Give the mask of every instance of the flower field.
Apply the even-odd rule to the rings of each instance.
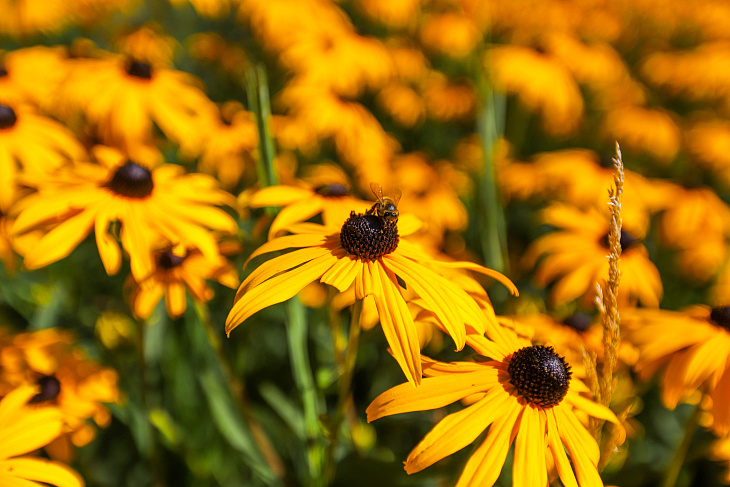
[[[0,487],[249,487],[492,487],[712,487],[730,484],[730,6],[721,0],[163,0],[0,0]]]

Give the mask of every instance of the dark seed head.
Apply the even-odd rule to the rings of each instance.
[[[0,129],[7,129],[13,127],[17,121],[17,117],[15,112],[10,106],[0,105]]]
[[[143,79],[148,79],[148,80],[152,78],[152,67],[150,64],[144,63],[137,61],[131,61],[127,69],[127,73],[132,76]]]
[[[37,381],[37,385],[41,388],[40,392],[30,399],[29,403],[40,403],[55,400],[61,392],[61,385],[59,380],[55,376],[51,375],[52,376],[43,376]]]
[[[576,312],[563,320],[562,324],[570,327],[580,332],[584,331],[590,326],[591,322],[591,317],[588,313],[582,312]]]
[[[157,255],[157,267],[166,270],[170,270],[181,265],[184,261],[187,255],[179,256],[173,253],[172,249],[162,252]]]
[[[321,196],[330,197],[341,197],[348,196],[349,192],[348,188],[344,185],[338,184],[328,184],[330,185],[325,185],[315,188],[315,192]]]
[[[711,310],[710,317],[710,321],[718,326],[730,331],[730,306],[724,306],[720,307],[716,307]]]
[[[8,75],[8,73],[5,67],[4,66],[0,66],[0,77],[3,77]]]
[[[549,408],[558,405],[568,392],[571,375],[571,368],[567,363],[564,358],[557,355],[552,347],[538,346],[530,346],[521,349],[514,353],[508,366],[510,381],[516,388],[518,393],[534,405],[544,408]]]
[[[154,186],[151,173],[149,170],[129,160],[125,165],[119,168],[106,186],[119,195],[131,198],[145,198],[151,194]]]
[[[621,249],[626,250],[630,248],[641,241],[626,231],[622,230],[621,232],[620,241]],[[600,239],[600,244],[607,249],[611,248],[610,247],[608,237],[608,233]]]
[[[341,245],[351,254],[365,261],[374,261],[392,252],[397,248],[399,241],[397,223],[387,220],[375,215],[369,215],[357,214],[353,211],[343,225],[340,234]]]

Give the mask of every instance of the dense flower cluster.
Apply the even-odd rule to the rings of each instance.
[[[721,0],[691,2],[607,0],[156,0],[0,0],[0,447],[0,485],[92,485],[340,485],[408,482],[384,464],[404,464],[419,484],[470,486],[531,486],[674,485],[680,478],[706,479],[706,463],[685,456],[697,428],[711,459],[730,460],[730,243],[730,5]],[[418,411],[435,411],[398,420],[380,418]],[[423,435],[425,417],[436,424]]]

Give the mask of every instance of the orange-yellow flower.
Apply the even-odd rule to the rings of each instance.
[[[493,359],[488,361],[443,363],[422,357],[425,377],[418,388],[402,383],[377,397],[367,409],[368,421],[400,413],[437,409],[466,398],[478,397],[477,401],[459,412],[449,414],[438,423],[410,453],[405,463],[406,472],[410,474],[420,471],[470,444],[488,428],[486,438],[472,453],[456,485],[462,487],[476,485],[491,487],[498,478],[511,446],[514,441],[513,485],[548,486],[548,466],[546,458],[551,457],[563,485],[604,486],[596,467],[599,457],[599,445],[578,418],[583,414],[618,423],[616,416],[607,408],[591,401],[580,394],[589,392],[587,387],[571,374],[571,366],[550,347],[536,346],[512,334],[505,342],[496,343],[471,334],[466,340],[481,355]]]
[[[214,231],[230,234],[237,232],[237,224],[228,214],[213,205],[234,204],[233,196],[217,188],[217,183],[209,176],[201,174],[185,174],[182,166],[162,165],[151,171],[113,149],[97,146],[94,152],[99,164],[78,162],[43,178],[37,184],[39,191],[21,200],[22,209],[13,226],[13,235],[20,235],[39,228],[48,231],[25,255],[24,265],[30,269],[36,269],[66,257],[93,229],[102,262],[108,274],[115,274],[121,266],[122,254],[110,228],[110,223],[121,223],[120,238],[122,245],[129,255],[132,274],[139,283],[154,272],[151,251],[180,244],[188,248],[197,248],[212,261],[221,260]]]
[[[60,463],[39,458],[17,456],[32,452],[46,445],[61,434],[63,423],[61,412],[56,407],[33,407],[26,405],[37,393],[36,386],[21,386],[8,393],[0,402],[0,429],[3,433],[0,439],[0,484],[11,486],[36,486],[40,482],[60,487],[84,487],[84,481],[75,471]]]
[[[241,285],[226,323],[227,334],[255,313],[266,307],[282,302],[294,296],[307,285],[316,280],[333,286],[342,292],[354,285],[357,300],[372,295],[375,299],[383,330],[394,356],[411,383],[418,384],[421,378],[420,347],[415,325],[403,294],[404,290],[399,281],[404,282],[409,292],[415,293],[423,302],[423,306],[436,314],[454,340],[458,349],[464,347],[467,323],[471,328],[486,330],[490,325],[490,318],[481,311],[472,297],[444,276],[441,269],[462,268],[484,273],[500,280],[516,293],[512,283],[498,273],[474,264],[463,262],[437,262],[405,240],[399,238],[397,221],[377,214],[364,215],[353,212],[341,228],[304,223],[287,228],[293,234],[271,240],[252,253],[251,258],[267,253],[292,248],[297,250],[274,258],[264,263],[251,273]],[[410,234],[410,228],[400,228],[401,233]]]
[[[535,279],[542,286],[556,280],[551,292],[551,300],[556,305],[566,303],[582,296],[589,297],[593,295],[596,284],[608,279],[608,253],[607,236],[609,228],[608,219],[593,208],[583,211],[567,205],[556,203],[544,210],[542,221],[559,229],[537,239],[528,252],[527,261],[533,263],[540,256],[546,256],[538,263]],[[649,259],[647,250],[638,239],[641,235],[624,229],[621,236],[621,275],[619,299],[624,302],[634,303],[638,301],[647,306],[658,306],[663,293],[662,283],[658,270]]]
[[[693,306],[680,312],[655,309],[637,309],[622,311],[622,323],[628,331],[626,338],[636,345],[641,352],[636,368],[642,378],[646,380],[663,368],[662,384],[662,402],[669,408],[674,409],[680,400],[685,399],[700,390],[709,394],[712,400],[713,431],[720,436],[730,432],[730,370],[728,366],[730,355],[730,307],[722,306],[711,308],[704,306]]]

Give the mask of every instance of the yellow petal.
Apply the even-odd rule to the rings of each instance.
[[[547,467],[545,463],[545,446],[546,421],[542,409],[528,405],[523,408],[519,429],[515,443],[513,466],[513,484],[526,487],[544,487],[548,485],[547,478]]]
[[[253,314],[264,308],[287,300],[294,296],[307,285],[322,276],[337,260],[335,256],[327,254],[289,271],[271,278],[245,293],[234,305],[228,315],[225,328],[227,334]]]
[[[260,189],[250,197],[249,204],[252,208],[286,206],[304,198],[311,198],[314,194],[311,189],[300,188],[292,186],[287,186],[282,185],[278,186],[272,186]]]
[[[321,232],[316,234],[291,235],[279,237],[264,244],[253,252],[244,265],[244,269],[253,258],[266,253],[292,248],[314,247],[321,246],[327,240],[327,236]]]
[[[120,269],[122,260],[121,251],[115,239],[108,233],[108,227],[110,220],[108,212],[103,207],[98,210],[95,222],[95,234],[97,246],[103,265],[108,275],[115,275]]]
[[[265,262],[255,269],[244,281],[238,289],[235,299],[239,299],[245,292],[280,273],[299,266],[314,259],[331,253],[329,250],[321,247],[306,247],[273,258]]]
[[[46,445],[60,435],[62,427],[62,413],[56,408],[45,408],[18,412],[17,417],[12,423],[4,425],[0,434],[0,458],[6,458],[28,453]]]
[[[312,198],[294,203],[281,209],[275,218],[270,227],[268,236],[270,240],[276,237],[277,234],[285,230],[293,224],[305,221],[322,211],[322,207],[321,200]]]
[[[599,456],[599,449],[594,438],[586,432],[584,427],[578,422],[573,413],[558,405],[554,407],[560,437],[569,454],[572,461],[580,487],[602,487],[603,483],[597,470],[596,466]]]
[[[487,437],[477,450],[472,454],[460,477],[456,487],[470,487],[474,486],[487,487],[492,487],[499,476],[519,425],[517,421],[522,408],[515,406],[503,409],[503,416],[494,421],[489,430]]]
[[[546,410],[548,438],[548,445],[552,454],[557,471],[561,481],[564,487],[579,487],[563,445],[559,437],[557,424],[553,408]]]
[[[68,467],[62,464],[48,460],[33,458],[16,458],[7,460],[0,461],[0,473],[12,473],[14,476],[34,481],[43,482],[59,487],[84,487],[84,480],[74,471]]]
[[[179,283],[173,282],[168,285],[166,296],[166,307],[171,318],[177,318],[183,315],[186,309],[186,296],[185,287]]]
[[[391,254],[383,257],[382,262],[397,275],[423,299],[426,308],[434,312],[456,344],[456,351],[460,350],[464,347],[466,333],[464,321],[454,310],[454,303],[447,300],[449,292],[445,289],[453,285],[441,276],[427,268],[397,254]]]
[[[730,369],[726,368],[722,376],[716,385],[711,395],[713,400],[713,430],[719,435],[726,435],[730,430]]]
[[[399,290],[399,285],[394,274],[383,266],[381,261],[367,263],[364,274],[371,274],[373,286],[373,293],[380,318],[383,331],[394,357],[398,362],[409,381],[416,385],[420,384],[422,374],[420,356],[420,346],[415,325],[409,309]]]
[[[349,255],[343,250],[339,257],[337,263],[324,274],[321,279],[322,283],[328,284],[333,286],[341,292],[347,291],[354,282],[356,277],[362,270],[362,265],[358,259]]]
[[[448,415],[437,424],[410,453],[406,461],[405,468],[409,474],[419,471],[460,450],[475,440],[495,419],[503,414],[503,404],[511,397],[498,388],[493,388],[487,395],[478,402],[456,413]]]
[[[472,394],[488,391],[498,383],[498,370],[492,367],[486,367],[483,371],[453,375],[446,375],[423,379],[419,387],[415,387],[410,383],[405,383],[392,388],[378,396],[368,407],[366,411],[368,423],[382,417],[408,412],[436,409],[453,403]]]
[[[80,213],[60,224],[41,238],[35,245],[25,256],[24,264],[27,269],[37,269],[59,260],[69,255],[75,248],[89,233],[93,226],[96,212],[92,209]]]

